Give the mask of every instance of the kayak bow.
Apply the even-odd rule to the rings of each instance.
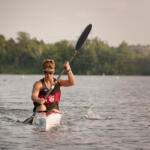
[[[37,112],[33,120],[32,124],[36,126],[36,127],[42,131],[47,131],[54,127],[58,126],[59,124],[60,126],[60,120],[61,122],[62,115],[61,113],[53,112],[50,113],[40,112],[41,113]]]

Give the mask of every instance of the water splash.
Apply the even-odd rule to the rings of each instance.
[[[86,115],[83,117],[84,119],[93,120],[108,120],[113,118],[110,116],[103,116],[95,112],[94,113],[94,109],[95,105],[94,104],[92,105],[91,106],[88,110]]]

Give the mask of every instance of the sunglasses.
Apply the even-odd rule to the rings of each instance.
[[[51,75],[55,73],[53,71],[49,71],[48,73],[48,71],[44,71],[44,74],[50,74]]]

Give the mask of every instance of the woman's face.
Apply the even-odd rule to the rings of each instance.
[[[53,78],[55,71],[55,69],[46,68],[43,70],[45,77],[45,79],[49,79],[48,80]]]

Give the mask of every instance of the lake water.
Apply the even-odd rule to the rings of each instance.
[[[0,75],[0,149],[9,150],[44,150],[48,149],[57,150],[150,150],[150,77],[136,76],[75,76],[76,80],[76,85],[72,87],[62,88],[62,95],[60,105],[60,109],[64,114],[60,126],[53,129],[47,132],[42,132],[38,130],[33,126],[15,122],[18,120],[23,120],[29,117],[32,113],[32,109],[33,107],[31,99],[31,94],[33,83],[41,78],[41,75]],[[61,78],[66,78],[66,75]]]

